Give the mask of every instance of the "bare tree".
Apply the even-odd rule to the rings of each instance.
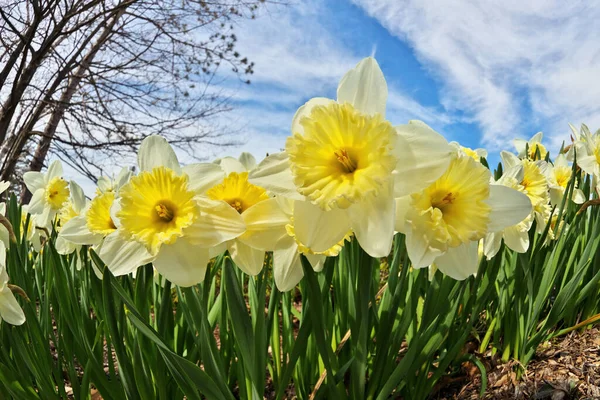
[[[0,159],[2,167],[0,179],[16,179],[23,169],[40,170],[49,152],[53,152],[80,172],[95,180],[106,164],[98,160],[114,160],[136,149],[143,138],[151,134],[163,134],[176,146],[193,155],[196,144],[226,145],[236,143],[210,119],[229,109],[226,96],[216,89],[217,72],[225,66],[240,77],[253,73],[253,64],[235,50],[236,37],[233,31],[233,20],[240,18],[253,18],[260,1],[230,0],[214,1],[178,0],[0,0]]]

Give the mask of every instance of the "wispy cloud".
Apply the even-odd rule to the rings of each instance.
[[[595,84],[600,70],[600,26],[597,22],[600,17],[600,9],[592,2],[536,1],[508,1],[456,2],[448,0],[425,1],[415,0],[353,0],[370,15],[375,18],[392,34],[409,43],[422,63],[442,82],[441,101],[448,111],[457,110],[472,113],[483,132],[483,143],[495,149],[506,145],[508,140],[516,136],[528,136],[535,125],[548,130],[555,143],[568,131],[567,122],[579,123],[583,121],[595,126],[600,125],[600,85]]]

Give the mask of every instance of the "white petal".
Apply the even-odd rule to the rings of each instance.
[[[104,236],[92,233],[87,226],[87,221],[85,216],[77,216],[68,221],[61,229],[59,236],[75,244],[84,245],[92,245],[99,244]]]
[[[520,139],[515,139],[514,138],[513,143],[519,155],[519,157],[522,157],[526,155],[526,150],[528,142],[526,140]]]
[[[303,277],[303,271],[296,243],[292,237],[283,238],[279,244],[280,250],[275,250],[273,253],[273,274],[277,288],[283,292],[293,289]]]
[[[322,252],[327,250],[341,241],[350,230],[351,226],[346,210],[334,209],[330,211],[325,211],[318,207],[307,201],[296,201],[294,208],[294,228],[297,239],[305,246],[316,252]]]
[[[29,191],[33,193],[37,190],[45,186],[45,182],[44,175],[40,172],[34,171],[30,171],[23,174],[23,179],[26,186]]]
[[[208,249],[194,246],[183,238],[179,238],[174,244],[162,246],[158,255],[153,264],[157,271],[167,279],[177,285],[186,287],[194,285],[204,280],[207,266],[209,259],[209,253]]]
[[[151,171],[153,168],[163,166],[172,170],[177,174],[181,174],[181,168],[175,152],[165,138],[157,135],[152,135],[143,140],[140,146],[138,154],[138,164],[141,171]]]
[[[484,254],[488,260],[489,260],[497,254],[501,246],[503,236],[503,232],[495,232],[493,233],[489,233],[485,236],[484,241]]]
[[[63,169],[62,164],[60,160],[56,160],[51,163],[45,176],[45,181],[46,183],[50,182],[53,178],[58,177],[62,177],[63,173]]]
[[[315,272],[320,272],[322,271],[324,267],[324,263],[327,257],[321,254],[304,254],[308,261],[309,261]]]
[[[501,151],[501,153],[500,153],[504,169],[507,169],[521,164],[520,160],[517,156],[512,153],[505,151]]]
[[[236,238],[245,232],[246,226],[241,215],[227,203],[223,201],[210,202],[204,198],[204,205],[210,205],[210,207],[204,207],[202,212],[194,224],[186,229],[184,233],[192,243],[205,247],[212,247],[229,240]]]
[[[395,151],[398,162],[394,174],[395,180],[394,197],[400,197],[414,193],[426,188],[443,174],[449,166],[452,150],[446,140],[439,134],[425,124],[419,121],[412,121],[408,124],[395,127],[398,135]]]
[[[257,168],[249,173],[249,179],[250,183],[257,185],[276,195],[287,197],[293,199],[302,200],[305,198],[298,193],[294,183],[292,174],[289,166],[289,162],[287,153],[281,152],[269,156],[260,163]]]
[[[357,203],[348,208],[347,212],[350,219],[352,228],[359,243],[366,253],[374,257],[384,257],[390,254],[393,239],[395,222],[395,202],[392,196],[392,184],[391,181],[388,185],[381,189],[377,196],[369,196],[359,203]]]
[[[573,202],[577,204],[581,204],[585,202],[587,200],[582,190],[580,189],[574,189],[572,198]]]
[[[565,189],[561,187],[550,187],[549,190],[551,204],[560,206],[561,202],[565,192]]]
[[[43,189],[37,189],[33,194],[28,207],[28,212],[33,215],[42,214],[44,209],[44,194],[45,194]]]
[[[7,190],[10,187],[11,183],[7,181],[0,181],[0,194]]]
[[[225,173],[225,175],[229,175],[233,172],[240,173],[247,172],[246,167],[238,160],[232,157],[225,157],[220,160],[220,166]]]
[[[509,248],[518,253],[525,253],[529,247],[529,235],[527,231],[521,232],[517,226],[512,226],[504,229],[504,239],[505,243]]]
[[[441,250],[429,246],[426,236],[423,232],[416,231],[412,230],[406,233],[406,246],[408,255],[414,268],[423,268],[428,266],[433,263],[436,258],[442,254]]]
[[[99,256],[115,276],[126,275],[134,271],[140,266],[151,262],[154,258],[146,249],[142,244],[134,241],[127,241],[122,238],[118,232],[114,232],[106,237],[97,250]]]
[[[497,232],[502,230],[507,227],[517,224],[527,217],[531,212],[532,208],[530,200],[526,195],[511,188],[500,185],[490,185],[490,196],[486,202],[492,208],[489,216],[490,222],[488,226],[488,232]]]
[[[197,164],[193,164],[183,167],[183,172],[188,175],[189,179],[188,188],[197,193],[203,193],[218,184],[222,182],[226,175],[220,165],[209,163],[199,163]]]
[[[585,156],[579,157],[578,155],[576,162],[582,170],[588,174],[592,175],[596,175],[598,172],[598,161],[597,163],[596,158],[593,154],[589,156]]]
[[[239,160],[243,166],[244,166],[247,171],[250,171],[257,167],[257,163],[255,157],[251,154],[247,152],[242,152],[239,158]]]
[[[19,304],[16,300],[14,295],[8,287],[4,286],[0,292],[0,317],[8,323],[14,325],[22,325],[25,321],[25,317],[22,309]]]
[[[109,177],[105,176],[100,176],[98,179],[96,184],[98,189],[102,192],[105,192],[112,189],[112,181]]]
[[[292,119],[291,130],[292,134],[297,133],[302,134],[304,133],[303,128],[300,122],[304,117],[308,116],[311,112],[313,107],[318,106],[326,106],[334,102],[334,100],[326,98],[318,97],[317,98],[313,98],[300,107],[298,109]],[[262,163],[272,156],[269,156],[259,164],[259,168]]]
[[[74,181],[70,181],[69,185],[71,196],[73,207],[75,211],[80,212],[85,208],[87,201],[83,189]]]
[[[5,248],[8,248],[10,245],[10,235],[8,229],[2,224],[0,224],[0,248],[1,248],[3,252],[5,252]],[[4,253],[3,254],[0,255],[0,265],[5,262],[6,256]]]
[[[224,253],[228,248],[228,242],[224,242],[220,244],[209,248],[209,256],[211,259],[220,255]]]
[[[74,252],[77,248],[77,246],[73,243],[69,241],[67,241],[64,237],[58,236],[55,242],[55,247],[58,253],[64,255],[70,254]]]
[[[435,259],[435,264],[441,272],[454,279],[458,280],[462,280],[466,279],[477,272],[479,262],[478,257],[478,241],[473,241],[453,248],[450,248],[442,255]]]
[[[248,275],[255,276],[262,270],[264,263],[265,251],[255,249],[237,240],[230,242],[229,251],[232,259],[237,266]]]
[[[406,215],[410,208],[411,202],[411,197],[412,196],[408,195],[395,199],[395,229],[397,232],[406,233]]]
[[[353,105],[357,109],[366,114],[373,114],[378,113],[385,117],[387,97],[388,95],[387,85],[383,74],[376,60],[371,56],[360,61],[355,68],[346,73],[340,82],[337,91],[337,99],[338,103],[343,103],[347,102]]]
[[[283,237],[288,236],[285,227],[290,221],[289,217],[279,206],[278,199],[272,198],[260,202],[252,206],[241,214],[246,225],[246,231],[243,235],[239,237],[239,240],[251,247],[265,251],[273,251],[277,242]]]
[[[529,140],[529,144],[532,145],[537,143],[541,143],[543,138],[543,132],[538,132]]]
[[[123,167],[120,171],[115,180],[115,187],[117,190],[119,189],[128,182],[131,177],[133,173],[132,170],[126,167]]]

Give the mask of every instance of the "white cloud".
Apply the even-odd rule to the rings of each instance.
[[[506,1],[456,2],[448,0],[423,1],[417,0],[354,0],[370,15],[375,18],[392,34],[408,42],[414,49],[419,59],[443,82],[442,103],[448,110],[460,110],[472,113],[484,132],[483,143],[494,149],[504,145],[515,136],[529,137],[533,132],[524,132],[520,124],[533,118],[534,124],[548,129],[552,142],[561,142],[557,136],[568,132],[567,122],[588,122],[592,127],[600,124],[600,86],[596,82],[600,72],[599,9],[593,2],[535,1]],[[531,110],[531,115],[522,112],[523,107]]]

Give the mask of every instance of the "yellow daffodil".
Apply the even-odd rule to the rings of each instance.
[[[531,211],[531,203],[523,193],[508,187],[490,184],[490,171],[470,157],[458,157],[453,159],[445,173],[424,190],[396,199],[396,229],[406,234],[406,244],[408,253],[414,267],[419,268],[426,267],[433,263],[445,274],[455,279],[464,279],[477,271],[477,257],[469,256],[477,253],[477,244],[487,233],[500,231],[523,220]]]
[[[4,320],[8,323],[14,325],[22,325],[25,321],[25,317],[22,309],[16,300],[14,295],[8,285],[9,278],[6,271],[6,248],[3,242],[0,240],[0,321]]]
[[[337,91],[337,100],[314,98],[298,109],[292,121],[292,135],[286,140],[286,153],[279,153],[266,158],[250,175],[250,180],[275,194],[298,200],[308,200],[304,205],[294,207],[295,233],[300,242],[317,252],[324,252],[341,241],[351,229],[361,246],[370,256],[381,257],[389,255],[393,235],[394,197],[405,195],[425,188],[445,171],[450,159],[450,149],[445,139],[423,123],[416,121],[409,124],[395,127],[385,119],[387,84],[377,62],[372,58],[366,58],[342,78]],[[328,226],[327,231],[317,231],[313,226]]]
[[[550,200],[552,204],[560,206],[568,185],[572,177],[572,166],[569,165],[567,158],[564,154],[561,154],[556,157],[553,164],[548,164],[546,171],[549,187]],[[584,203],[586,199],[583,191],[575,186],[571,198],[574,203],[579,204]]]
[[[63,172],[62,165],[59,160],[55,160],[49,167],[46,173],[32,171],[24,173],[23,178],[28,190],[32,193],[32,198],[29,204],[29,213],[36,216],[36,221],[39,226],[49,228],[55,217],[69,199],[70,194],[69,185],[62,177]]]
[[[547,154],[547,150],[545,146],[541,143],[543,138],[543,132],[538,132],[528,141],[521,139],[515,139],[513,142],[518,153],[518,158],[527,158],[531,160],[544,160]],[[539,157],[536,158],[536,153],[539,152]]]
[[[488,154],[486,150],[481,148],[476,149],[472,149],[467,147],[462,146],[457,142],[449,142],[450,145],[458,156],[467,156],[473,158],[476,162],[480,162],[481,158],[487,158]]]
[[[131,273],[140,265],[151,262],[161,275],[178,285],[190,286],[203,280],[209,256],[209,248],[240,236],[245,232],[244,220],[238,212],[226,202],[200,198],[200,194],[214,181],[213,171],[222,171],[217,164],[196,164],[182,168],[174,151],[164,138],[151,135],[142,142],[138,155],[139,174],[133,177],[119,189],[109,212],[86,213],[98,217],[97,224],[87,221],[86,226],[94,235],[101,235],[116,226],[116,231],[105,236],[99,249],[100,256],[114,274],[120,275]],[[107,198],[98,199],[98,208],[109,202]],[[110,216],[110,221],[105,217]]]

